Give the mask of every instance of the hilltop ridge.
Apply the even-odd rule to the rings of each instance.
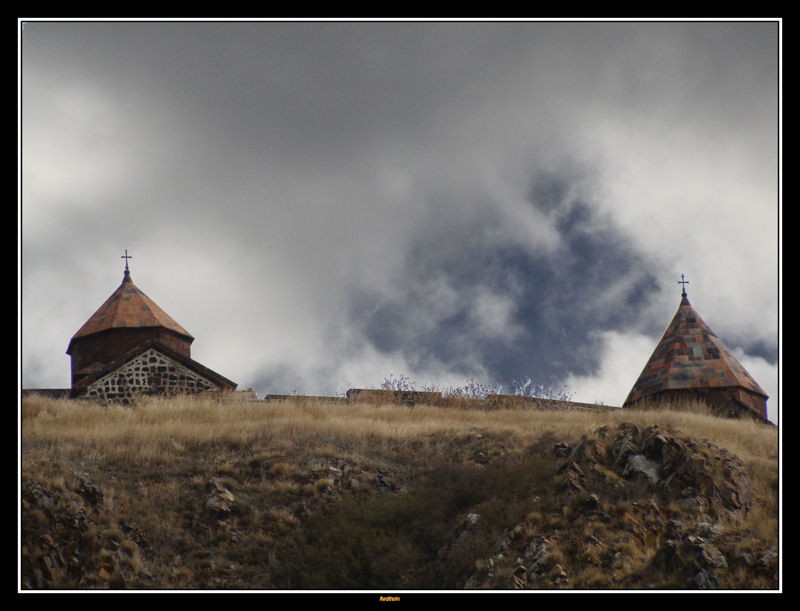
[[[312,401],[225,402],[208,398],[149,398],[127,408],[28,397],[22,405],[22,589],[408,590],[515,589],[775,589],[779,586],[777,433],[773,426],[697,413],[699,409],[549,411],[518,408],[476,409],[370,403],[331,404]]]

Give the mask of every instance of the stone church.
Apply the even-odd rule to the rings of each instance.
[[[643,401],[653,403],[686,399],[695,399],[705,402],[715,414],[728,417],[751,417],[760,421],[767,421],[767,395],[764,391],[696,312],[689,301],[685,289],[686,282],[683,275],[680,282],[683,286],[679,308],[647,363],[624,403],[623,408],[632,407]]]
[[[194,338],[132,282],[127,261],[129,257],[126,250],[126,263],[122,283],[72,337],[66,352],[71,358],[71,396],[91,398],[112,402],[129,403],[134,397],[144,394],[181,394],[208,391],[234,391],[237,385],[232,381],[191,359],[190,348]]]

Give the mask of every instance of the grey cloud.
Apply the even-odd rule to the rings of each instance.
[[[498,382],[529,375],[554,381],[598,372],[603,331],[661,334],[677,303],[662,304],[685,257],[711,279],[739,265],[769,290],[777,284],[774,237],[768,235],[747,255],[728,245],[720,251],[718,226],[696,223],[690,241],[666,235],[676,222],[676,198],[725,185],[726,201],[712,201],[706,217],[733,205],[739,214],[726,216],[725,231],[737,231],[772,213],[768,199],[775,186],[777,48],[774,23],[59,23],[33,22],[23,31],[22,200],[23,374],[26,384],[51,386],[68,377],[62,354],[50,357],[119,283],[115,260],[125,247],[133,250],[135,281],[198,337],[194,349],[224,375],[262,392],[287,392],[297,376],[328,390],[345,374],[353,384],[373,384],[377,366],[406,366],[421,375],[484,376]],[[721,329],[751,354],[777,362],[776,336],[758,323],[777,309],[775,297],[751,298],[722,318]],[[698,294],[700,312],[721,312],[730,293]],[[68,316],[54,317],[44,308],[56,282]],[[57,343],[39,333],[43,317]]]
[[[533,256],[517,244],[496,242],[497,233],[490,230],[497,221],[489,216],[465,224],[463,218],[450,219],[421,232],[404,266],[407,278],[386,294],[358,294],[352,298],[349,329],[361,327],[361,332],[380,350],[400,349],[413,357],[411,363],[417,370],[443,365],[468,377],[483,369],[492,381],[508,385],[512,380],[530,376],[544,383],[554,383],[570,372],[586,373],[598,364],[592,360],[597,348],[593,330],[623,327],[638,316],[638,308],[654,288],[654,279],[613,228],[598,229],[591,209],[586,203],[564,199],[570,175],[562,177],[550,175],[535,181],[530,193],[536,194],[537,204],[554,215],[562,244],[554,257]],[[515,337],[485,337],[470,315],[472,300],[483,290],[514,302]],[[625,288],[605,304],[599,297],[625,277]]]

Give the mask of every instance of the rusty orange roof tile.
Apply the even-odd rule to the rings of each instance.
[[[125,269],[122,283],[73,336],[67,351],[69,354],[74,340],[115,328],[133,328],[162,327],[192,340],[194,339],[186,330],[165,312],[131,281],[129,269]]]
[[[626,399],[624,405],[629,405],[646,397],[667,390],[734,387],[739,387],[766,397],[766,393],[750,375],[692,307],[684,292],[679,308]]]

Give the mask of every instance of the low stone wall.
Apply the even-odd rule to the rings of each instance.
[[[472,404],[489,409],[504,409],[508,408],[531,409],[547,409],[596,410],[619,409],[615,406],[610,406],[569,401],[512,395],[491,394],[482,399],[446,396],[439,392],[407,391],[375,389],[349,389],[346,394],[348,401],[376,402],[412,405],[421,404],[448,407],[457,404]]]
[[[331,396],[284,394],[267,394],[260,400],[252,389],[224,392],[206,380],[156,351],[148,351],[122,368],[102,378],[92,385],[83,397],[111,401],[130,402],[136,395],[159,394],[196,394],[200,397],[207,396],[222,396],[227,400],[252,402],[305,401],[336,403],[352,403],[357,402],[414,406],[420,404],[447,407],[474,403],[476,408],[497,409],[586,410],[599,410],[620,409],[615,406],[611,406],[511,395],[489,395],[484,399],[451,398],[436,392],[383,390],[379,389],[349,389],[344,396]],[[23,397],[38,394],[53,398],[69,398],[70,389],[24,389]],[[149,381],[155,381],[155,388]]]
[[[616,406],[613,406],[544,398],[501,394],[491,394],[486,397],[485,402],[492,407],[503,408],[514,407],[532,409],[562,409],[581,410],[605,410],[620,409]]]
[[[435,404],[442,401],[442,394],[438,392],[429,392],[409,390],[360,389],[352,388],[346,392],[347,399],[351,401],[394,403],[407,405],[424,404]]]
[[[294,394],[266,394],[263,399],[265,401],[310,401],[333,402],[346,402],[349,400],[344,397],[308,395]]]

